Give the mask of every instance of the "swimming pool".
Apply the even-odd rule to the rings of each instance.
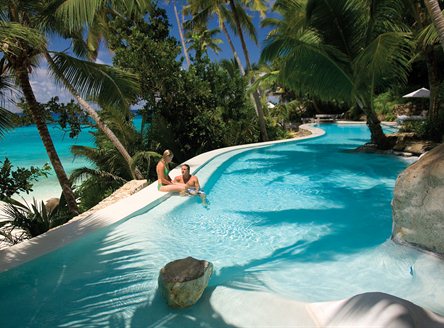
[[[190,309],[180,311],[168,309],[156,293],[159,268],[174,259],[190,256],[211,261],[216,266],[206,296],[217,286],[226,286],[238,289],[267,291],[298,300],[310,302],[339,299],[368,291],[381,291],[401,297],[440,313],[444,314],[444,265],[437,258],[392,243],[389,239],[391,232],[391,201],[396,175],[408,165],[402,158],[390,156],[357,153],[349,151],[369,138],[366,126],[348,126],[324,125],[327,134],[323,137],[301,142],[293,142],[220,155],[197,172],[208,194],[209,206],[203,207],[198,198],[171,197],[150,211],[87,236],[65,247],[0,275],[0,327],[24,327],[147,326],[151,324],[165,326],[225,326],[209,309],[205,298]]]

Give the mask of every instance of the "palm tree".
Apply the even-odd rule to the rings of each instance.
[[[413,3],[406,1],[406,5],[412,18],[411,30],[415,37],[417,55],[415,60],[424,61],[427,67],[428,82],[430,91],[429,108],[427,116],[427,137],[438,142],[442,140],[444,125],[444,118],[442,106],[442,95],[440,91],[442,79],[440,77],[439,60],[443,51],[442,46],[438,46],[441,42],[434,24],[432,21],[427,9],[421,1],[417,1]]]
[[[222,49],[218,45],[222,43],[222,40],[215,37],[215,35],[219,33],[219,29],[213,29],[209,30],[205,28],[194,27],[193,30],[187,31],[187,37],[188,41],[187,42],[189,45],[188,50],[194,50],[196,54],[196,58],[199,62],[205,52],[206,54],[209,48],[215,53],[219,53]]]
[[[180,38],[184,55],[185,58],[188,66],[189,68],[191,64],[188,52],[186,45],[185,39],[184,38],[183,25],[180,19],[177,8],[175,0],[167,0],[167,3],[172,3],[178,28]]]
[[[191,0],[189,6],[185,7],[186,12],[192,14],[193,18],[190,23],[193,24],[201,24],[208,21],[209,17],[216,13],[218,19],[220,28],[225,35],[233,52],[235,58],[239,66],[240,71],[244,76],[245,72],[243,66],[236,52],[230,36],[229,35],[225,24],[225,20],[240,38],[247,66],[247,70],[251,71],[251,65],[250,58],[244,36],[244,29],[248,32],[253,41],[257,42],[255,29],[250,16],[247,14],[242,5],[247,5],[251,8],[259,11],[262,15],[267,8],[262,0],[249,1],[219,0]],[[258,118],[261,136],[262,141],[268,140],[268,136],[266,128],[262,104],[260,100],[260,96],[258,92],[252,92],[253,102]],[[254,83],[254,76],[250,75],[250,83]],[[228,3],[229,8],[225,7]]]
[[[132,178],[132,172],[118,152],[109,141],[102,131],[98,130],[94,134],[96,147],[90,147],[77,145],[72,147],[72,152],[77,156],[81,156],[86,158],[95,165],[95,169],[85,167],[76,169],[71,174],[70,179],[74,182],[82,181],[78,190],[80,198],[80,207],[85,210],[95,205],[105,197],[116,190],[126,182]],[[156,179],[155,172],[151,168],[153,160],[161,158],[160,154],[153,152],[147,151],[143,141],[143,133],[137,130],[133,124],[132,120],[128,120],[126,115],[120,108],[110,107],[106,107],[102,110],[101,114],[108,123],[110,127],[118,133],[118,137],[127,149],[133,153],[134,165],[137,163],[142,170],[147,179]]]
[[[48,54],[46,43],[45,33],[57,33],[57,29],[64,25],[53,14],[60,4],[67,5],[65,1],[61,0],[54,2],[49,0],[36,2],[24,1],[0,1],[0,8],[1,12],[0,19],[3,23],[14,27],[3,39],[0,49],[3,53],[9,74],[14,77],[27,103],[61,187],[69,209],[72,214],[78,213],[76,200],[61,162],[55,149],[40,105],[37,101],[30,83],[29,74],[37,64],[40,57]],[[99,74],[91,74],[90,67],[84,65],[72,66],[73,63],[80,64],[80,62],[70,61],[67,56],[58,52],[55,56],[60,57],[58,71],[54,73],[55,77],[62,72],[66,79],[83,95],[106,100],[115,95],[113,91],[104,89],[104,85],[113,85],[118,88],[120,84],[115,82],[102,84],[104,80],[109,80],[110,68],[104,70],[101,81],[90,81]],[[130,86],[136,85],[134,77],[123,72],[119,72],[120,80]],[[50,63],[49,68],[54,70],[55,66]],[[111,92],[108,97],[104,96],[106,92]],[[121,96],[122,90],[116,95]],[[73,22],[69,19],[68,25]],[[68,6],[68,12],[72,8]],[[84,9],[80,12],[85,14]],[[73,1],[68,4],[72,5]]]
[[[427,8],[434,25],[438,33],[441,45],[444,51],[444,19],[438,0],[424,0],[424,2]]]
[[[226,4],[225,0],[190,0],[188,5],[184,7],[184,12],[192,16],[191,20],[187,21],[185,24],[190,30],[195,26],[205,26],[212,15],[216,15],[218,22],[219,28],[224,34],[226,38],[242,76],[246,74],[243,66],[227,28],[226,21],[234,28],[234,22],[230,11],[226,8]],[[245,22],[245,26],[249,23]]]
[[[88,68],[89,79],[82,75],[82,71],[72,72],[72,75],[78,75],[70,77],[74,80],[83,80],[92,85],[87,89],[94,89],[101,88],[104,90],[115,90],[111,96],[118,96],[111,102],[128,107],[128,103],[125,101],[125,97],[134,93],[140,87],[136,79],[128,80],[128,73],[124,73],[114,68],[110,68],[103,65],[98,65],[94,63],[80,61],[63,53],[54,53],[54,58],[47,52],[45,52],[45,58],[52,69],[56,78],[61,82],[76,99],[81,106],[94,121],[99,129],[105,134],[126,161],[128,168],[133,168],[133,160],[126,149],[114,133],[100,117],[96,111],[82,98],[80,94],[65,76],[64,73],[67,66],[76,67],[76,65],[82,65]],[[136,166],[132,171],[132,177],[141,180],[143,176]],[[109,93],[106,99],[99,99],[99,102],[106,103],[110,103]],[[116,89],[113,85],[116,83],[122,86]],[[99,87],[98,83],[102,84]]]
[[[72,0],[68,3],[62,0],[62,4],[56,9],[56,15],[63,19],[72,22],[67,26],[58,26],[59,31],[65,36],[71,38],[73,42],[73,50],[79,56],[87,57],[91,60],[95,60],[97,57],[99,45],[102,39],[106,42],[109,36],[108,24],[110,17],[123,17],[144,14],[146,10],[152,10],[151,2],[141,2],[134,0],[113,1],[109,2],[92,1],[93,7],[96,10],[94,14],[84,12],[84,6],[82,1]],[[50,65],[52,66],[57,77],[66,88],[77,100],[81,106],[95,122],[97,126],[110,140],[125,160],[132,173],[133,178],[138,179],[145,179],[137,167],[133,165],[133,160],[131,156],[111,129],[110,130],[106,124],[70,82],[65,77],[62,71],[59,70],[49,54],[45,52],[45,57]],[[124,84],[116,84],[116,78],[120,80],[122,76],[117,76],[108,72],[99,72],[103,66],[95,66],[91,62],[88,69],[100,68],[92,82],[96,81],[101,84],[107,84],[104,89],[110,90],[112,94],[117,96],[111,103],[109,98],[99,100],[99,103],[106,104],[120,105],[123,108],[129,108],[128,100],[134,100],[139,92],[140,86],[133,75],[133,81],[122,81]],[[89,22],[86,44],[83,40],[83,23],[85,19]],[[113,79],[104,82],[107,76],[113,76]],[[114,85],[120,86],[116,89]],[[75,59],[70,58],[71,62]],[[127,77],[131,75],[126,73]],[[64,61],[68,58],[65,56]],[[114,88],[115,92],[111,91]]]
[[[13,126],[12,120],[13,114],[4,107],[6,103],[12,100],[10,96],[14,95],[16,92],[13,82],[7,74],[7,70],[5,68],[5,61],[3,57],[0,61],[0,139],[4,136],[5,132]]]
[[[391,146],[382,130],[380,123],[373,108],[373,98],[376,89],[386,87],[395,81],[405,82],[411,53],[410,35],[405,32],[406,28],[402,24],[402,1],[374,1],[356,0],[322,1],[317,0],[299,1],[293,6],[285,6],[294,1],[282,0],[275,3],[278,8],[289,8],[294,12],[283,15],[283,20],[288,20],[295,16],[294,23],[299,22],[299,25],[290,27],[292,21],[287,21],[270,35],[262,54],[262,60],[273,60],[280,57],[282,61],[280,72],[282,81],[295,90],[301,90],[325,100],[335,99],[357,104],[367,116],[367,124],[371,133],[371,142],[384,149]],[[300,9],[306,18],[302,21],[298,19],[301,15]]]
[[[240,15],[244,13],[243,9],[241,4],[236,4],[234,0],[228,0],[229,5],[234,18],[237,33],[239,36],[243,50],[246,62],[247,67],[247,71],[252,71],[251,63],[248,51],[246,44],[242,27],[241,22]],[[255,90],[252,94],[257,115],[258,115],[259,126],[261,134],[261,141],[268,141],[268,136],[266,128],[264,115],[260,94],[258,90]],[[258,10],[262,13],[265,7],[262,0],[257,0],[253,1],[243,1]],[[252,84],[255,82],[253,74],[250,78],[250,83]]]

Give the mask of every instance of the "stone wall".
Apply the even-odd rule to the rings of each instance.
[[[392,202],[393,220],[393,227],[392,236],[393,240],[402,243],[406,242],[424,249],[444,255],[444,143],[425,154],[416,162],[410,166],[399,175],[395,186],[394,197]]]

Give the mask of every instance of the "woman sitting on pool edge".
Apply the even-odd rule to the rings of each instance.
[[[161,159],[158,163],[156,167],[156,171],[158,179],[158,190],[164,192],[184,192],[187,188],[186,184],[180,183],[174,183],[169,176],[169,170],[168,165],[172,160],[173,156],[174,156],[171,150],[165,150]]]

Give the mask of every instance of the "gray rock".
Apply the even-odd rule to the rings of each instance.
[[[423,156],[399,175],[395,186],[394,197],[392,202],[393,220],[393,226],[392,239],[400,243],[405,242],[440,254],[444,254],[444,206],[444,144],[434,148]]]
[[[176,308],[183,308],[191,306],[198,301],[207,285],[213,270],[213,264],[204,260],[198,260],[191,257],[186,258],[177,260],[170,262],[160,270],[158,281],[160,291],[166,299],[169,306]]]

